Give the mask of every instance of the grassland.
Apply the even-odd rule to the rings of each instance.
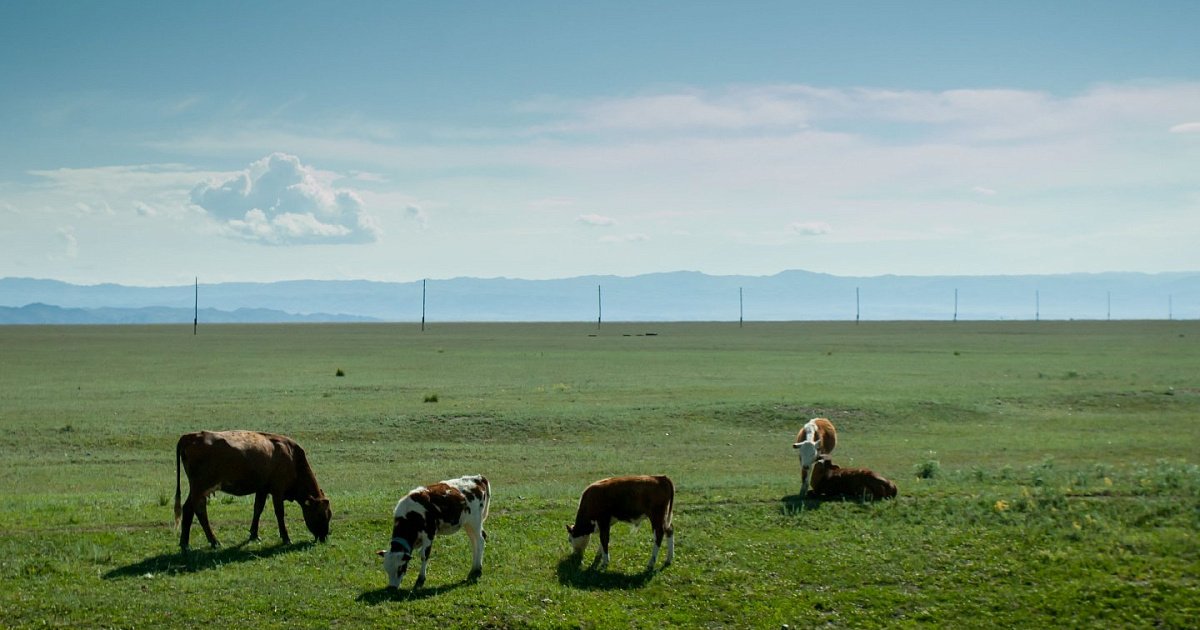
[[[1194,627],[1200,614],[1200,322],[1120,322],[655,324],[436,325],[421,333],[414,325],[209,326],[193,337],[190,327],[0,327],[0,606],[5,626],[484,627],[686,628],[875,627],[932,624],[955,627]],[[246,544],[250,499],[218,496],[209,511],[224,548],[179,556],[172,527],[173,445],[179,434],[203,428],[254,428],[291,434],[305,446],[336,513],[329,544],[312,544],[295,504],[288,504],[293,545],[282,546],[270,518],[263,522],[263,542]],[[469,550],[462,534],[437,540],[425,588],[390,594],[373,551],[385,545],[394,501],[414,485],[468,473],[485,473],[496,487],[483,578],[468,583]],[[610,568],[598,573],[568,556],[564,530],[583,486],[603,475],[669,473],[678,485],[676,565],[646,574],[650,528],[615,527]],[[801,501],[792,438],[804,420],[817,414],[831,417],[840,431],[837,462],[871,467],[898,482],[900,498],[877,504]]]

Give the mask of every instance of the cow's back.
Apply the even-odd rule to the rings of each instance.
[[[608,512],[607,514],[593,514],[590,519],[595,520],[607,516],[623,521],[635,520],[650,513],[658,497],[673,498],[674,490],[672,481],[667,476],[644,476],[640,475],[604,479],[589,485],[581,498],[581,505],[588,506]]]
[[[292,454],[294,442],[285,436],[251,431],[236,430],[215,432],[203,431],[182,435],[177,446],[190,483],[203,485],[210,490],[218,489],[234,495],[250,494],[265,489],[282,490],[290,487],[296,478],[295,467]]]

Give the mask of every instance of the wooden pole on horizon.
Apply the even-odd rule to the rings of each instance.
[[[198,276],[195,277],[194,292],[194,313],[193,332],[194,336],[197,335],[198,325]]]
[[[744,305],[743,288],[739,286],[739,328],[743,328],[744,316]]]
[[[427,279],[422,279],[422,296],[421,327],[421,331],[425,331],[426,311],[426,287]]]
[[[598,310],[597,323],[597,329],[599,330],[601,326],[602,318],[602,289],[601,285],[597,285]]]
[[[856,325],[859,323],[861,310],[860,309],[861,305],[860,298],[860,291],[859,287],[856,287],[856,314],[855,321]]]

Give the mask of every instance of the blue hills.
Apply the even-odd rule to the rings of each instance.
[[[894,276],[848,277],[794,270],[767,276],[718,276],[686,271],[630,276],[586,276],[548,280],[497,278],[459,278],[430,280],[425,284],[424,309],[428,321],[594,321],[601,315],[604,321],[723,321],[832,320],[909,320],[1136,319],[1200,319],[1200,272],[1122,273],[990,276]],[[422,314],[422,281],[402,282],[293,280],[280,282],[199,284],[200,322],[218,322],[420,321]],[[78,285],[47,279],[0,278],[0,324],[192,323],[195,295],[193,285],[142,287],[113,284]]]

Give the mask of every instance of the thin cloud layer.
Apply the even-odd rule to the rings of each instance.
[[[227,234],[234,237],[269,245],[330,244],[368,243],[377,240],[381,232],[372,217],[364,211],[362,199],[352,190],[337,189],[321,179],[315,170],[302,164],[297,156],[274,152],[227,179],[198,184],[191,192],[191,201],[220,223]]]

